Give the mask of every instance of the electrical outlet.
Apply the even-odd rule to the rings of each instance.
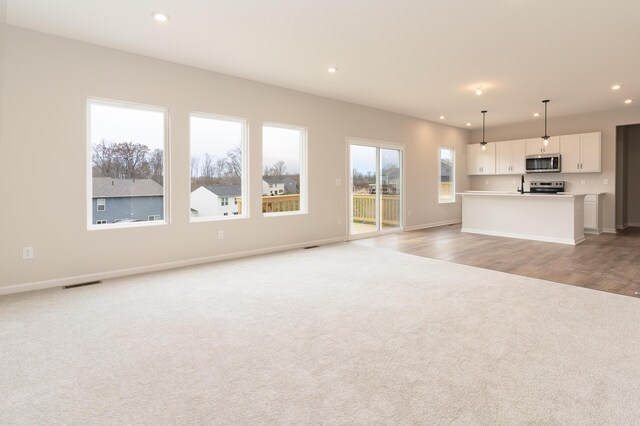
[[[218,230],[218,239],[221,240],[224,238],[224,231],[220,230],[219,232]]]
[[[489,185],[489,180],[485,180],[485,185]]]
[[[341,217],[337,217],[337,224],[340,225],[342,221],[341,222]]]
[[[34,255],[34,251],[33,247],[24,247],[23,250],[23,260],[28,260],[33,259]]]
[[[581,182],[582,185],[586,184],[586,180],[582,179]]]
[[[609,180],[608,179],[604,179],[603,183],[606,185],[610,184],[609,183]]]
[[[411,216],[412,213],[411,210],[408,210],[407,212],[407,216]]]
[[[340,186],[341,184],[341,179],[337,178],[335,181],[336,186]]]

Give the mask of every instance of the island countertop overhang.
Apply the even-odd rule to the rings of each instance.
[[[565,192],[554,194],[525,193],[523,194],[519,192],[497,191],[466,191],[457,193],[457,195],[466,196],[492,196],[505,197],[528,198],[545,198],[543,199],[552,198],[566,199],[573,198],[583,198],[588,194],[578,193],[569,193]]]

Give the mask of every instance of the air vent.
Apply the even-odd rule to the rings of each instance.
[[[63,289],[69,289],[86,286],[98,284],[102,282],[103,281],[92,281],[90,282],[89,282],[77,284],[65,286],[63,286]]]

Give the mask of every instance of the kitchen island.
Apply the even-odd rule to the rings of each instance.
[[[513,192],[485,191],[469,191],[458,194],[462,197],[462,232],[576,245],[584,240],[584,202],[585,194],[562,193],[554,194],[536,194]]]

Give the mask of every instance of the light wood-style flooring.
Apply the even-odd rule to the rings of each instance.
[[[355,244],[390,249],[410,254],[525,276],[537,278],[630,296],[640,297],[640,228],[628,228],[615,234],[586,235],[586,241],[576,246],[516,239],[461,233],[459,224],[428,229],[406,232],[399,234],[389,234],[366,239],[354,240]]]

